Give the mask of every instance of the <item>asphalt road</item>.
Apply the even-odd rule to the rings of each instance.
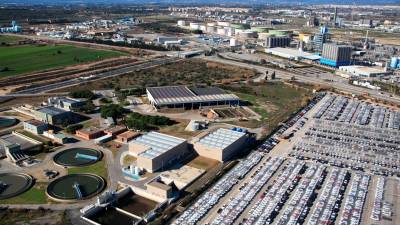
[[[256,70],[262,73],[269,71],[270,75],[274,70],[277,78],[286,79],[290,79],[294,76],[296,80],[308,83],[317,84],[328,86],[336,89],[341,91],[359,95],[366,93],[371,97],[378,99],[384,100],[398,104],[400,104],[400,98],[394,96],[390,97],[388,93],[380,94],[380,91],[368,89],[351,85],[347,83],[347,80],[343,79],[336,79],[332,81],[328,81],[324,80],[324,77],[316,78],[318,77],[306,76],[299,73],[295,73],[295,71],[286,71],[278,69],[271,68],[240,62],[219,58],[215,56],[210,57],[204,57],[204,59],[211,61],[242,67]]]

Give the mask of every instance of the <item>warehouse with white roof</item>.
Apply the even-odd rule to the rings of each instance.
[[[233,157],[240,149],[244,147],[247,137],[246,133],[234,130],[227,129],[223,128],[219,128],[194,142],[194,148],[197,153],[202,156],[222,162],[226,161]]]
[[[163,170],[179,161],[183,157],[189,153],[187,144],[187,140],[156,132],[149,132],[129,142],[129,152],[138,159],[136,162],[137,166],[146,170],[147,171],[152,173],[156,171]]]

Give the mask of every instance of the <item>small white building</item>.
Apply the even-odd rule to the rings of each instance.
[[[374,77],[390,75],[392,73],[389,71],[385,71],[384,69],[376,67],[372,67],[362,66],[353,65],[351,66],[341,66],[339,67],[339,71],[340,73],[344,73],[351,76],[364,77],[369,77],[367,78]]]

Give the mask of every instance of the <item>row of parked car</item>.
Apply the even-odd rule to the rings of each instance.
[[[239,193],[234,196],[232,196],[227,204],[223,206],[222,210],[217,216],[210,224],[213,225],[232,225],[237,218],[246,208],[254,198],[260,190],[270,179],[273,175],[278,169],[281,164],[283,163],[284,159],[280,157],[275,157],[270,160],[266,162],[262,165],[258,167],[254,174],[250,177],[249,181],[244,184],[240,189]]]
[[[337,168],[333,166],[331,172],[317,201],[315,205],[310,218],[308,222],[309,225],[326,224],[334,224],[337,216],[340,209],[341,202],[348,183],[350,179],[350,173],[346,170]]]
[[[351,183],[349,191],[345,199],[344,208],[339,221],[339,225],[359,225],[361,221],[361,217],[367,194],[370,177],[369,175],[362,173],[355,173],[355,174]]]
[[[368,125],[372,127],[379,128],[386,128],[400,130],[400,112],[381,106],[372,104],[358,100],[353,99],[343,96],[338,96],[334,94],[328,94],[325,99],[323,103],[313,117],[318,119],[322,119],[347,123],[362,125]]]
[[[321,164],[311,164],[307,169],[300,182],[294,191],[291,197],[287,203],[283,211],[280,215],[277,221],[276,225],[290,225],[303,224],[317,196],[316,191],[321,188],[327,173],[326,170],[326,166]]]
[[[319,120],[317,118],[305,133],[305,137],[298,141],[293,148],[291,155],[298,157],[301,156],[316,160],[325,161],[333,165],[341,167],[347,167],[358,170],[363,170],[368,169],[378,174],[387,175],[400,175],[400,138],[400,132],[397,130],[386,130],[386,132],[375,132],[376,128],[365,128],[331,121]]]
[[[381,214],[383,203],[384,190],[385,184],[385,180],[383,177],[379,177],[377,180],[377,184],[375,190],[375,195],[371,217],[372,220],[379,221],[381,218]]]
[[[214,185],[208,190],[191,206],[185,210],[183,214],[176,219],[172,224],[177,225],[194,225],[206,215],[212,207],[218,203],[220,199],[226,195],[232,188],[235,185],[255,166],[260,162],[264,155],[265,154],[254,150],[254,152],[250,153],[246,159],[242,161],[230,171],[225,175]]]
[[[264,193],[261,196],[254,205],[249,211],[247,217],[243,219],[243,225],[250,225],[254,224],[259,225],[268,224],[272,222],[289,197],[289,195],[293,190],[300,179],[299,175],[305,167],[305,162],[297,160],[291,160],[287,166],[284,171],[282,171],[274,182],[272,186]]]

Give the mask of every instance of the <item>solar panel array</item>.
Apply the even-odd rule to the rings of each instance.
[[[143,152],[139,154],[141,156],[149,159],[153,159],[186,141],[186,140],[167,135],[156,132],[150,132],[137,138],[131,141],[134,143],[146,146],[150,148],[150,149]]]
[[[203,138],[199,140],[199,143],[206,146],[214,148],[220,148],[222,149],[227,147],[245,135],[245,133],[240,132],[222,128],[219,129],[211,133]]]

